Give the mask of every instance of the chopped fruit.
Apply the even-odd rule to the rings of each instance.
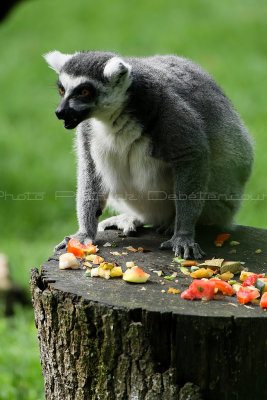
[[[198,266],[199,263],[197,261],[187,260],[182,262],[181,261],[181,265],[184,267],[187,267]]]
[[[254,272],[242,271],[239,279],[242,281],[246,281],[245,280],[248,276],[255,275],[255,274]]]
[[[187,289],[181,293],[181,298],[189,300],[194,300],[195,298],[194,296],[190,290],[191,289]]]
[[[232,285],[232,287],[235,293],[237,293],[242,286],[240,283],[236,283]]]
[[[99,276],[98,269],[98,267],[94,268],[92,268],[91,271],[91,277],[95,277]]]
[[[183,259],[182,258],[180,254],[178,257],[173,258],[173,262],[179,263],[180,264],[185,261],[187,260]]]
[[[102,277],[106,279],[110,279],[111,271],[110,269],[106,270],[102,269],[104,268],[98,267],[98,276]]]
[[[151,249],[147,249],[140,247],[138,247],[138,251],[143,252],[151,252],[152,250]]]
[[[87,268],[85,267],[92,268],[92,264],[86,261],[85,261],[83,262],[82,263],[85,268]]]
[[[227,262],[223,262],[220,268],[220,271],[221,273],[230,272],[234,274],[241,272],[242,268],[242,266],[240,262],[238,261],[225,261]]]
[[[111,269],[110,272],[110,277],[118,277],[123,276],[123,273],[121,267],[115,267]]]
[[[230,285],[235,285],[233,284],[239,283],[235,280],[230,279],[228,282]]]
[[[263,292],[267,292],[267,278],[263,278],[259,277],[258,280],[264,283],[265,287],[264,286]]]
[[[265,283],[265,282],[257,278],[255,284],[255,288],[256,288],[259,290],[261,297],[262,295],[265,291],[266,288]]]
[[[59,258],[59,268],[62,269],[79,269],[80,265],[79,261],[77,259],[73,253],[63,253],[65,254],[61,254]]]
[[[80,244],[80,243],[78,239],[75,239],[73,238],[69,240],[67,248],[67,252],[74,254],[77,257],[81,257],[81,259],[84,255],[84,251],[82,247],[83,246],[85,245]]]
[[[93,262],[93,264],[99,264],[103,262],[104,260],[105,259],[99,256],[95,255]]]
[[[214,258],[210,260],[205,260],[204,266],[205,265],[212,267],[221,267],[222,263],[223,263],[224,259],[221,258],[217,259]]]
[[[215,283],[215,289],[221,290],[220,291],[224,294],[231,295],[235,294],[235,292],[231,285],[224,281],[219,279],[211,279],[210,281],[216,282]]]
[[[261,249],[257,249],[255,252],[255,253],[259,254],[263,251]]]
[[[117,256],[122,256],[122,253],[115,251],[111,251],[110,254]]]
[[[97,246],[91,244],[93,243],[89,242],[86,246],[85,250],[84,248],[84,253],[85,255],[96,254],[99,250]]]
[[[94,254],[98,251],[98,250],[97,246],[92,245],[92,243],[91,242],[86,245],[81,244],[78,239],[72,238],[68,241],[67,252],[72,253],[77,257],[83,258],[85,255]]]
[[[228,281],[234,277],[234,274],[228,271],[229,272],[226,272],[220,275],[220,279],[224,281]]]
[[[126,246],[128,247],[123,247],[129,251],[135,252],[139,251],[131,246]]]
[[[254,288],[248,287],[241,287],[236,294],[239,302],[242,304],[245,304],[260,296],[260,294],[259,290]]]
[[[230,234],[219,234],[214,242],[215,246],[218,247],[222,247],[222,246],[226,240],[228,240],[230,236]]]
[[[123,280],[127,281],[125,282],[140,283],[145,283],[148,279],[150,275],[146,273],[140,268],[136,266],[132,267],[134,268],[128,269],[127,269],[123,275]]]
[[[180,271],[184,274],[186,275],[190,275],[190,273],[188,269],[189,268],[183,267],[179,267]]]
[[[85,274],[87,277],[91,277],[91,270],[89,269],[87,269],[85,273]]]
[[[169,288],[168,293],[178,294],[180,291],[180,290],[172,288]]]
[[[130,262],[126,262],[126,266],[127,268],[131,268],[135,266],[135,265],[133,261],[128,261]]]
[[[190,284],[189,289],[191,293],[196,299],[200,298],[202,299],[209,300],[213,299],[214,296],[215,282],[211,280],[202,280],[196,279]]]
[[[114,268],[114,264],[106,262],[104,262],[100,264],[100,268],[104,270],[112,270],[110,269]]]
[[[240,244],[240,242],[236,241],[235,242],[234,240],[230,242],[230,246],[236,246]]]
[[[191,277],[199,279],[200,278],[208,278],[212,276],[214,272],[214,271],[210,270],[212,269],[201,268],[196,271],[191,273],[190,274]]]
[[[85,256],[85,260],[93,262],[95,257],[97,256],[94,254],[92,254],[90,255]]]
[[[102,246],[105,247],[110,247],[113,245],[109,242],[107,242]]]
[[[255,286],[255,284],[257,280],[257,274],[255,274],[247,276],[243,283],[243,285],[244,287],[249,286]]]
[[[267,306],[267,292],[265,292],[262,296],[261,298],[260,305],[262,308],[266,308]]]

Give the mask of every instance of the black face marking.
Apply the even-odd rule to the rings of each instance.
[[[86,102],[90,102],[95,98],[97,93],[97,89],[95,87],[92,83],[88,81],[89,82],[84,82],[74,88],[70,95],[71,98],[76,98],[82,101]]]

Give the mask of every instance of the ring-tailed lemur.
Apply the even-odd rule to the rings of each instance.
[[[252,140],[230,101],[211,77],[192,61],[172,55],[141,58],[121,57],[113,53],[99,51],[79,52],[72,55],[53,51],[44,56],[50,67],[58,73],[58,86],[61,100],[56,110],[57,117],[64,120],[64,127],[71,130],[77,126],[76,143],[78,162],[77,214],[79,225],[78,232],[65,238],[55,249],[63,248],[72,236],[84,243],[95,240],[96,232],[114,224],[126,234],[143,224],[152,224],[162,230],[173,232],[171,239],[162,243],[161,248],[172,248],[176,255],[183,254],[183,258],[201,258],[204,254],[194,239],[196,223],[225,227],[231,225],[234,216],[240,205],[245,184],[250,174],[253,161],[253,149]],[[105,220],[98,224],[98,219],[107,200],[122,214]]]

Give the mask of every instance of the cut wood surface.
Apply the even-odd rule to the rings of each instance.
[[[265,383],[267,370],[267,313],[257,305],[241,306],[235,297],[224,297],[211,301],[188,301],[181,299],[180,294],[167,294],[169,286],[184,291],[193,279],[183,274],[172,261],[173,252],[159,250],[159,245],[165,238],[152,230],[143,228],[139,230],[137,236],[124,238],[116,231],[111,230],[99,233],[96,242],[99,247],[98,255],[111,262],[115,262],[125,270],[125,261],[132,261],[151,275],[147,284],[129,284],[120,279],[87,278],[84,270],[58,270],[58,253],[42,265],[40,276],[36,269],[32,271],[31,285],[47,399],[131,399],[135,400],[222,399],[267,398],[267,387]],[[267,272],[267,230],[237,226],[230,239],[221,248],[215,247],[214,241],[219,231],[214,228],[202,228],[197,231],[197,241],[206,253],[206,258],[223,258],[227,261],[243,261],[247,269],[258,273]],[[127,250],[126,246],[141,247],[153,251],[133,253]],[[170,275],[177,271],[177,276],[171,281],[164,279],[164,275]],[[117,247],[102,247],[107,242],[115,242]],[[241,245],[230,247],[230,240],[237,240]],[[120,257],[109,252],[129,253]],[[163,270],[163,274],[160,278],[155,271]]]

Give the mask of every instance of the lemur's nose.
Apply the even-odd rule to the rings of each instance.
[[[55,112],[56,115],[58,119],[64,119],[66,115],[66,109],[61,107],[58,107]]]

